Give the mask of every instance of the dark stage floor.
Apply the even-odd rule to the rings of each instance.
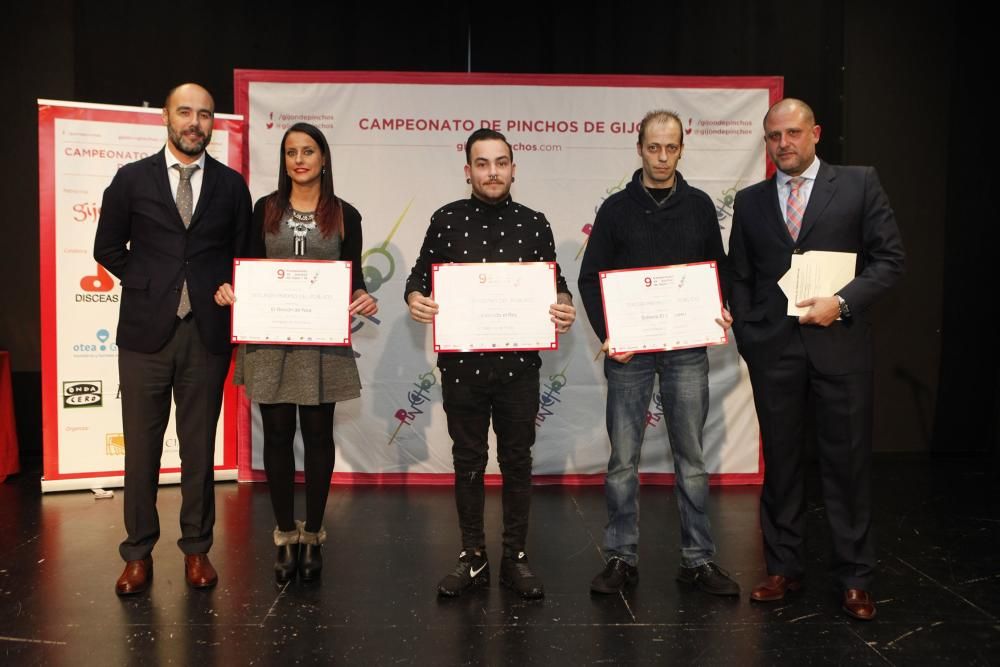
[[[40,496],[37,477],[26,474],[0,485],[0,665],[117,665],[130,663],[196,665],[329,663],[374,665],[667,664],[805,665],[810,664],[975,665],[1000,664],[1000,509],[995,479],[980,461],[880,457],[876,465],[876,518],[880,563],[876,590],[880,616],[867,624],[845,618],[826,574],[825,518],[813,488],[810,516],[810,570],[803,593],[789,601],[768,605],[749,604],[745,594],[764,573],[757,522],[757,487],[713,489],[712,518],[721,562],[745,589],[741,599],[719,599],[688,590],[674,581],[678,555],[677,518],[672,488],[644,487],[639,587],[623,596],[591,598],[587,584],[602,565],[598,547],[605,516],[602,488],[538,487],[535,492],[528,554],[548,593],[543,601],[527,603],[498,587],[500,514],[498,490],[489,491],[487,525],[493,565],[492,587],[448,602],[436,599],[435,583],[454,564],[459,544],[450,487],[333,487],[328,509],[323,583],[277,587],[272,580],[271,513],[265,485],[222,483],[217,486],[218,521],[212,558],[222,577],[216,590],[196,593],[185,586],[177,540],[178,487],[166,487],[159,493],[163,536],[154,553],[155,579],[147,595],[119,600],[112,589],[121,567],[115,547],[123,535],[120,493],[113,500],[94,500],[89,491]]]

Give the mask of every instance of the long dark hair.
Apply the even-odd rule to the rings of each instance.
[[[276,234],[290,204],[290,195],[292,187],[292,181],[285,168],[285,145],[290,132],[300,132],[306,134],[316,142],[326,163],[321,175],[321,191],[315,214],[316,225],[325,239],[337,232],[343,237],[343,208],[340,199],[335,195],[332,174],[329,145],[322,131],[312,124],[299,122],[288,128],[283,136],[280,147],[279,162],[278,189],[267,199],[264,221],[264,233]]]

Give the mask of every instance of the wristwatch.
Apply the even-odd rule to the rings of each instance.
[[[841,319],[851,319],[851,312],[849,307],[847,303],[842,296],[836,293],[836,297],[838,301],[840,310],[840,315]]]

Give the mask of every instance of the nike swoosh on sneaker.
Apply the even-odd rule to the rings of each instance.
[[[482,566],[478,569],[474,569],[471,565],[469,570],[470,578],[475,578],[479,573],[483,571],[488,564],[488,562],[484,562]]]

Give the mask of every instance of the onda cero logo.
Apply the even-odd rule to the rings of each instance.
[[[63,408],[101,407],[102,403],[102,381],[70,381],[68,382],[63,382]]]

